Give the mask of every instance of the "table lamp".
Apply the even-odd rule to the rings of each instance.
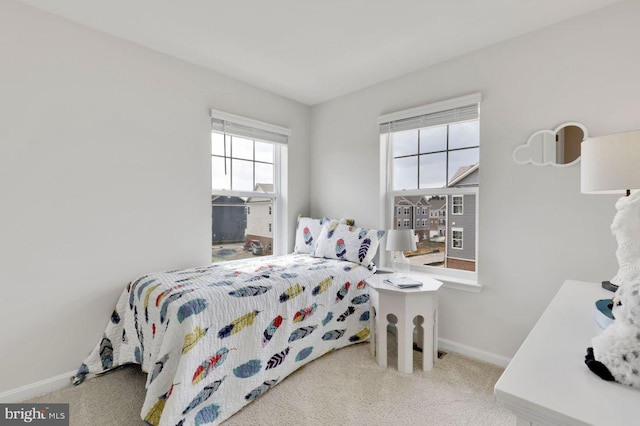
[[[611,280],[602,282],[603,287],[612,291],[616,291],[618,287],[628,283],[640,281],[640,191],[632,192],[630,191],[640,189],[640,130],[633,131],[586,139],[581,145],[581,192],[587,194],[626,194],[616,202],[617,212],[610,228],[617,241],[618,245],[616,256],[619,266],[618,272]]]
[[[396,229],[390,229],[387,234],[386,251],[393,251],[392,268],[394,273],[403,274],[407,274],[410,269],[410,262],[404,255],[403,251],[414,251],[417,249],[414,231],[411,229],[404,229],[400,230]]]

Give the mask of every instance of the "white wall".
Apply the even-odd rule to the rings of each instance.
[[[565,278],[596,281],[612,278],[617,267],[614,254],[616,244],[608,229],[615,212],[615,196],[580,195],[580,169],[525,166],[514,163],[511,156],[515,147],[526,142],[530,134],[539,129],[551,129],[565,121],[579,121],[595,136],[640,128],[640,58],[636,54],[640,37],[640,2],[628,1],[369,88],[314,107],[312,113],[311,213],[315,216],[354,217],[361,226],[384,227],[380,205],[380,146],[376,120],[379,115],[479,91],[483,97],[481,108],[480,232],[479,279],[484,288],[481,295],[443,288],[440,300],[440,337],[505,357],[512,357]]]
[[[10,0],[0,0],[0,393],[76,369],[98,340],[118,297],[127,282],[144,273],[203,264],[210,262],[210,107],[291,128],[289,176],[288,249],[292,248],[296,214],[309,212],[309,108],[302,105],[124,41],[96,32]]]

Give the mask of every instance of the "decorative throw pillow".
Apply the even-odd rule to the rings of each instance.
[[[320,232],[324,223],[331,221],[328,217],[324,217],[321,219],[317,219],[299,216],[298,219],[294,249],[294,253],[311,253],[315,250]],[[354,224],[354,219],[339,219],[338,222],[350,225]]]
[[[344,224],[340,224],[338,221],[332,220],[323,224],[318,240],[316,249],[312,256],[346,260],[368,266],[371,262],[377,251],[381,239],[386,232],[373,229],[358,228]]]
[[[328,218],[316,219],[308,217],[298,217],[298,221],[297,226],[294,250],[295,253],[311,253],[315,248],[317,244],[317,239],[324,223],[330,220]]]

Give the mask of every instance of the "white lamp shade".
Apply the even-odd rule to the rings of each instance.
[[[387,235],[386,250],[389,251],[414,251],[417,249],[414,232],[412,229],[404,229],[400,230],[392,229],[388,231]]]
[[[640,130],[633,131],[586,139],[581,145],[581,193],[606,194],[624,193],[628,190],[640,189]]]

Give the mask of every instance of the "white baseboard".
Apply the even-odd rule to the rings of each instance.
[[[70,378],[75,375],[77,371],[74,370],[51,378],[43,380],[14,389],[0,393],[0,403],[17,403],[46,394],[53,391],[58,390],[70,384]]]
[[[482,361],[502,367],[506,367],[511,360],[511,358],[489,352],[473,347],[442,338],[438,338],[438,348],[443,351],[449,351],[454,352]]]

